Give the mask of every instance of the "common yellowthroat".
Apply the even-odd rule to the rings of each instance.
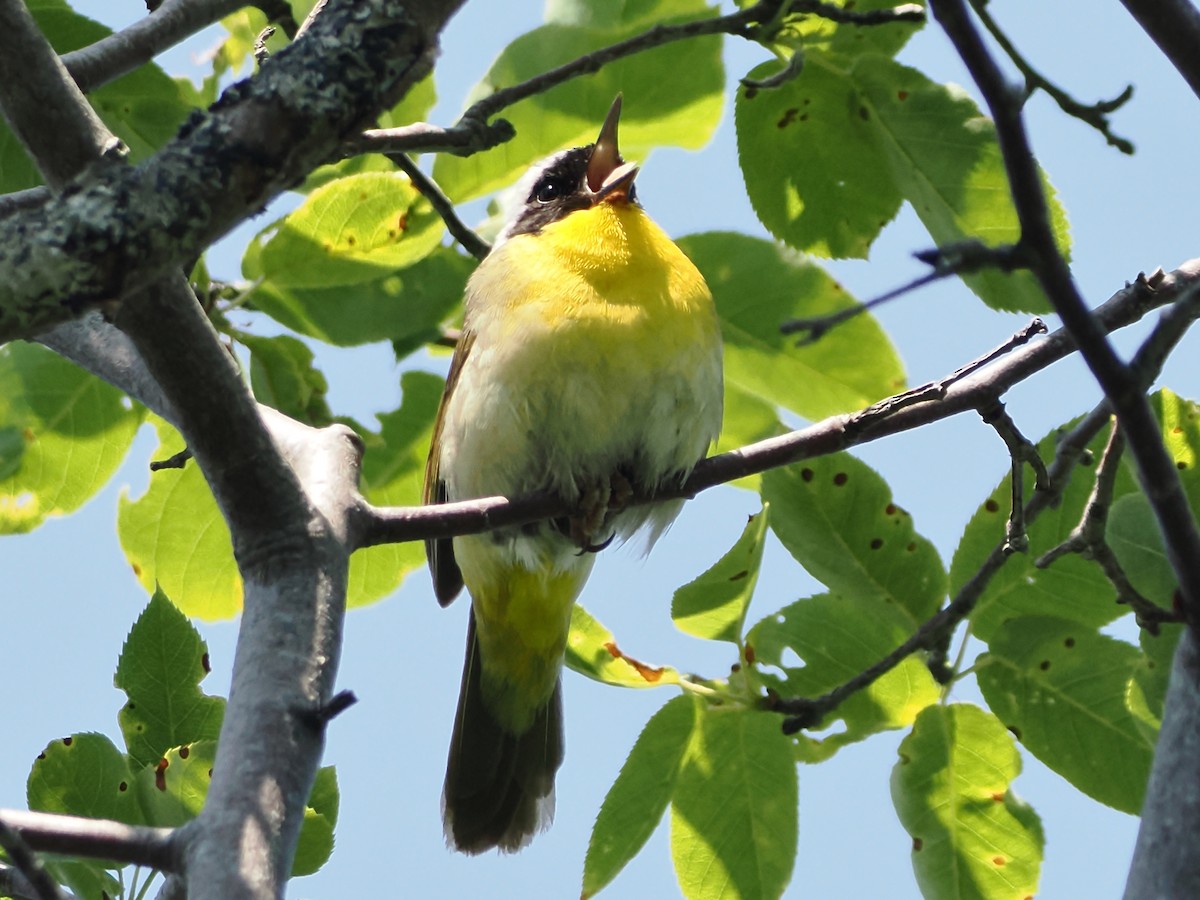
[[[533,167],[517,186],[519,206],[467,284],[464,323],[439,409],[426,475],[426,503],[548,491],[562,496],[579,513],[558,520],[426,543],[436,596],[446,606],[465,585],[471,597],[466,656],[443,793],[444,828],[450,846],[467,853],[520,849],[553,819],[555,775],[564,756],[560,678],[572,609],[600,548],[646,528],[648,547],[679,513],[681,500],[626,507],[627,498],[681,483],[716,438],[722,418],[722,346],[710,290],[693,264],[641,208],[634,194],[637,166],[623,161],[616,142],[621,99],[618,95],[594,144],[562,152]]]

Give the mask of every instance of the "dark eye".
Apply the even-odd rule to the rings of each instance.
[[[535,185],[534,192],[535,199],[540,203],[548,203],[561,196],[566,193],[565,186],[562,181],[554,178],[547,178],[540,181]]]

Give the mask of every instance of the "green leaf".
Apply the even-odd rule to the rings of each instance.
[[[655,687],[670,684],[678,684],[680,680],[678,672],[674,668],[653,666],[628,656],[620,650],[612,633],[577,603],[572,610],[571,626],[566,649],[565,662],[570,669],[602,683],[633,688]]]
[[[1154,751],[1154,741],[1145,734],[1126,704],[1127,686],[1140,658],[1136,648],[1070,621],[1045,617],[1012,619],[997,630],[977,664],[978,685],[992,710],[1034,755],[1090,797],[1122,811],[1136,815],[1140,809]]]
[[[1144,495],[1136,493],[1119,498],[1111,507],[1106,536],[1107,541],[1132,584],[1146,597],[1166,609],[1172,608],[1179,582],[1166,554],[1157,520]],[[1178,472],[1180,480],[1194,514],[1200,511],[1200,406],[1164,388],[1150,398],[1160,426],[1163,443]]]
[[[262,337],[242,334],[238,340],[250,350],[250,373],[253,392],[258,400],[298,420],[317,427],[328,425],[334,418],[325,398],[328,387],[325,377],[313,364],[314,356],[312,350],[292,336]]]
[[[427,119],[437,99],[433,72],[412,87],[398,104],[378,117],[376,127],[383,129],[407,125]],[[396,172],[396,165],[381,153],[360,153],[339,161],[321,166],[309,174],[300,190],[309,191],[342,177],[365,172]]]
[[[1138,493],[1130,493],[1118,499],[1112,504],[1106,529],[1106,541],[1131,584],[1146,598],[1167,609],[1171,609],[1172,599],[1178,587],[1177,577],[1167,557],[1156,517],[1145,495]]]
[[[763,499],[772,506],[771,527],[784,545],[811,574],[837,594],[874,599],[906,613],[911,626],[920,624],[939,607],[946,593],[947,578],[935,547],[915,531],[910,515],[894,503],[887,483],[866,464],[846,453],[837,453],[763,474]]]
[[[114,864],[104,861],[48,858],[44,860],[47,869],[60,884],[68,888],[79,898],[90,898],[121,897],[121,883],[106,870]]]
[[[569,25],[602,29],[650,27],[665,19],[693,15],[703,11],[706,7],[695,0],[546,0],[543,20],[548,24]]]
[[[934,83],[921,72],[877,55],[857,58],[851,76],[862,107],[872,123],[875,141],[890,166],[891,176],[899,191],[911,204],[937,247],[969,239],[978,239],[990,245],[1014,244],[1021,235],[994,126],[960,87]],[[1026,272],[1005,273],[990,267],[962,279],[989,306],[1002,311],[1051,312],[1050,304],[1033,276]],[[1047,180],[1043,179],[1056,239],[1064,253],[1070,248],[1066,216]]]
[[[25,533],[37,527],[47,518],[76,511],[108,482],[124,459],[143,416],[121,392],[39,345],[16,341],[0,347],[0,497],[0,533]]]
[[[190,622],[161,590],[157,590],[133,626],[123,646],[114,677],[114,686],[123,691],[129,699],[117,715],[130,757],[137,765],[153,767],[168,749],[218,737],[223,717],[225,700],[204,694],[198,686],[210,671],[207,646]]]
[[[1015,242],[1020,234],[993,126],[961,90],[931,82],[924,75],[879,54],[866,53],[850,58],[813,48],[806,50],[803,73],[774,90],[740,89],[735,107],[741,165],[751,203],[765,226],[787,244],[819,255],[865,257],[872,242],[906,199],[910,202],[937,245],[975,238],[992,245]],[[989,269],[963,279],[989,305],[996,309],[1045,311],[1049,305],[1033,278],[1026,273],[1007,274]],[[1065,250],[1069,243],[1065,215],[1046,182],[1058,244]],[[753,69],[751,78],[769,76],[777,62]]]
[[[902,824],[913,839],[912,863],[923,898],[954,900],[1033,897],[1036,892],[1045,837],[1037,813],[1014,794],[1009,785],[1021,771],[1021,758],[1012,738],[993,715],[969,704],[955,704],[948,706],[932,706],[923,711],[899,749],[900,759],[893,770],[891,781],[893,801]]]
[[[130,148],[130,161],[136,163],[146,158],[175,135],[190,110],[174,81],[153,63],[145,63],[121,78],[89,92],[88,98],[102,120]],[[63,54],[92,44],[112,33],[107,27],[76,13],[63,0],[30,0],[26,4],[36,23],[56,52]],[[0,194],[39,185],[41,179],[4,122],[0,120]]]
[[[202,740],[166,750],[156,762],[141,769],[136,779],[138,796],[146,813],[148,823],[160,827],[178,827],[196,817],[203,807],[211,781],[216,752],[216,740]]]
[[[413,506],[421,504],[425,465],[433,430],[434,421],[444,382],[438,376],[411,370],[401,376],[402,404],[399,410],[378,417],[382,426],[380,434],[366,436],[367,450],[363,460],[359,487],[368,501],[381,506]],[[379,599],[395,590],[409,572],[424,565],[424,548],[418,541],[399,544],[387,544],[358,551],[351,557],[347,601],[350,606],[362,605]]]
[[[665,145],[696,149],[708,142],[718,124],[725,85],[719,35],[664,45],[608,64],[586,78],[573,79],[505,109],[502,115],[516,128],[515,138],[487,152],[464,158],[441,153],[434,164],[434,178],[448,195],[459,203],[511,185],[533,162],[563,148],[593,143],[614,96],[623,90],[626,98],[620,125],[620,148],[627,159],[643,161],[652,147]],[[620,27],[598,28],[550,23],[520,36],[507,47],[468,96],[468,103],[643,31],[649,8],[630,16],[619,16]],[[697,19],[710,17],[715,11],[701,0],[672,0],[654,7],[667,15]],[[687,78],[663,78],[664,72],[687,72]]]
[[[313,191],[299,207],[276,224],[258,259],[263,275],[277,287],[324,288],[374,281],[423,258],[437,247],[444,231],[443,221],[403,173],[370,172],[344,177]]]
[[[1095,628],[1104,625],[1128,611],[1128,607],[1116,605],[1114,589],[1098,566],[1075,554],[1064,555],[1045,568],[1038,568],[1034,562],[1044,553],[1063,542],[1079,522],[1094,482],[1094,460],[1099,458],[1108,436],[1101,434],[1088,445],[1092,455],[1072,472],[1060,503],[1045,511],[1027,528],[1029,552],[1010,555],[983,592],[970,616],[974,635],[988,642],[999,626],[1008,619],[1030,615],[1051,615]],[[950,568],[950,592],[955,596],[975,574],[993,550],[1003,542],[1011,498],[1010,478],[1006,476],[970,520],[956,550]],[[1054,457],[1057,438],[1074,424],[1070,421],[1038,442],[1037,449],[1043,461]],[[1117,498],[1137,489],[1133,477],[1124,467],[1118,473],[1113,495]],[[1026,467],[1025,486],[1033,485],[1032,470]]]
[[[213,51],[213,71],[218,77],[228,72],[239,75],[249,59],[259,37],[268,24],[267,15],[256,7],[248,7],[223,18],[220,23],[230,35]],[[272,55],[283,49],[290,42],[281,28],[267,40],[266,47]]]
[[[103,734],[83,733],[53,741],[39,754],[33,765],[27,780],[27,802],[31,810],[95,818],[111,819],[129,824],[141,824],[144,820],[132,789],[133,777],[125,755]]]
[[[897,213],[903,198],[889,170],[888,160],[875,138],[874,126],[851,79],[820,52],[806,53],[804,71],[796,78],[769,90],[738,88],[735,111],[739,158],[747,193],[760,220],[773,235],[793,247],[826,257],[865,257],[874,238]],[[778,70],[778,61],[757,66],[746,77],[764,79]]]
[[[339,802],[339,791],[334,767],[328,766],[319,769],[308,801],[292,867],[292,877],[298,877],[315,873],[327,862],[332,853],[334,845],[334,829],[336,825]]]
[[[694,261],[712,290],[720,318],[725,350],[725,379],[750,394],[814,420],[863,407],[904,387],[904,372],[896,351],[874,318],[861,314],[807,347],[795,347],[795,339],[781,334],[779,324],[793,318],[820,316],[856,305],[856,301],[824,270],[794,252],[764,240],[730,232],[712,232],[681,238],[679,245]]]
[[[755,624],[746,636],[745,657],[755,662],[759,677],[783,697],[818,697],[878,662],[910,636],[913,626],[903,611],[865,595],[841,596],[825,594],[796,601]],[[940,691],[919,654],[913,656],[840,704],[823,723],[827,729],[833,720],[843,720],[845,727],[820,736],[800,734],[794,738],[796,757],[806,762],[826,760],[843,747],[881,731],[909,726],[920,711],[939,700]],[[791,662],[793,652],[802,665]]]
[[[581,897],[592,897],[608,884],[641,849],[657,827],[674,792],[682,761],[696,724],[697,702],[689,696],[679,696],[665,703],[646,724],[604,800],[593,827],[584,864]]]
[[[791,876],[796,854],[798,807],[797,775],[789,739],[781,733],[777,717],[755,710],[712,708],[703,712],[677,778],[671,809],[671,853],[683,895],[691,900],[755,900],[780,896]]]
[[[787,430],[779,418],[774,405],[748,392],[730,380],[727,375],[724,381],[724,416],[719,437],[713,452],[717,454],[741,448],[755,442],[782,434]],[[761,475],[755,474],[729,482],[733,486],[757,492],[761,489]]]
[[[1175,624],[1160,625],[1157,635],[1146,629],[1139,629],[1139,640],[1142,652],[1136,664],[1128,686],[1126,701],[1129,709],[1147,739],[1156,742],[1162,720],[1166,695],[1175,652],[1184,626]]]
[[[879,53],[891,56],[896,54],[916,31],[923,27],[923,23],[897,22],[879,26],[863,27],[850,22],[840,23],[821,15],[797,14],[776,41],[786,40],[792,46],[800,45],[805,53],[815,50],[852,55]],[[851,9],[856,13],[895,8],[894,0],[834,0],[830,5]]]
[[[138,580],[150,593],[160,588],[185,615],[211,620],[230,618],[240,611],[242,599],[242,584],[233,556],[229,531],[196,463],[188,461],[182,469],[169,469],[153,472],[148,490],[134,501],[124,494],[120,499],[117,526],[120,542]],[[165,460],[183,449],[183,441],[172,427],[152,416],[160,443],[152,458]]]
[[[255,289],[251,299],[255,307],[296,332],[339,346],[350,346],[393,339],[401,356],[438,336],[438,325],[455,311],[463,296],[467,277],[474,266],[474,261],[450,248],[437,249],[414,265],[375,281],[329,288],[280,288],[272,283],[263,283]]]
[[[720,560],[690,583],[676,590],[672,603],[671,614],[676,626],[685,633],[703,639],[728,641],[740,646],[745,617],[759,574],[766,531],[769,508],[765,506],[760,513],[749,517],[747,525],[736,543]]]

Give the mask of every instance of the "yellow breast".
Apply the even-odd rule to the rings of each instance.
[[[447,409],[448,460],[457,497],[552,488],[570,496],[580,475],[609,475],[615,468],[634,461],[647,484],[694,465],[719,430],[721,412],[720,337],[712,296],[695,266],[640,208],[620,201],[574,212],[536,234],[519,235],[502,244],[479,267],[469,283],[465,326],[474,334],[474,343],[451,409]]]

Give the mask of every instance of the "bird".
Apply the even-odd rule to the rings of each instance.
[[[554,814],[554,781],[564,757],[561,675],[572,610],[600,549],[643,532],[647,550],[678,514],[684,501],[628,502],[681,484],[719,435],[723,402],[722,341],[713,297],[698,269],[641,207],[633,184],[640,168],[618,152],[618,125],[623,98],[617,95],[594,143],[560,152],[533,166],[515,187],[513,209],[489,252],[467,281],[464,319],[435,422],[425,478],[425,503],[542,493],[561,499],[572,513],[549,521],[425,542],[436,598],[446,607],[465,586],[470,596],[466,653],[441,802],[447,845],[468,854],[518,851],[549,825]]]

